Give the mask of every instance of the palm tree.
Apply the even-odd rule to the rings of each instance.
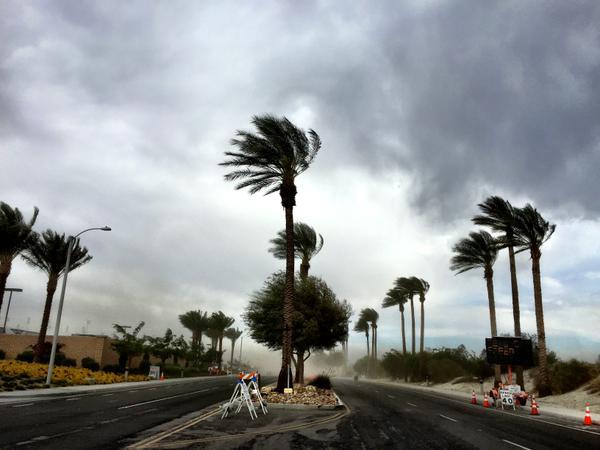
[[[370,327],[368,322],[363,318],[361,313],[361,315],[358,320],[355,324],[354,329],[355,332],[364,332],[367,342],[367,357],[370,361],[370,350],[369,335],[369,331]]]
[[[521,336],[520,313],[519,297],[514,246],[515,225],[517,218],[517,210],[507,201],[498,196],[491,196],[482,203],[478,205],[483,214],[475,216],[472,220],[475,224],[488,227],[495,232],[501,233],[500,240],[502,247],[508,247],[513,309],[513,313],[515,336]],[[524,388],[523,370],[522,366],[516,366],[517,380],[517,384]]]
[[[236,189],[248,188],[251,194],[264,190],[266,195],[279,192],[285,213],[286,259],[286,282],[283,313],[284,329],[282,343],[282,364],[276,389],[281,392],[292,378],[291,370],[294,292],[294,233],[293,208],[297,191],[295,183],[296,177],[309,168],[321,146],[320,138],[314,130],[305,131],[297,127],[286,118],[278,118],[271,115],[255,116],[252,121],[258,132],[237,131],[237,138],[232,139],[231,143],[238,151],[224,153],[229,159],[219,165],[235,169],[224,176],[226,181],[237,181]]]
[[[66,266],[66,260],[69,243],[69,238],[65,238],[65,234],[59,234],[51,230],[47,230],[40,235],[42,236],[36,238],[22,256],[27,263],[46,272],[48,276],[47,291],[42,321],[35,350],[37,361],[41,358],[44,346],[53,297],[57,287],[58,280],[63,273]],[[78,238],[73,244],[71,255],[69,273],[89,262],[93,258],[88,253],[87,248],[81,246]]]
[[[383,301],[382,306],[385,308],[398,305],[401,316],[401,326],[402,346],[403,354],[406,354],[405,324],[404,313],[404,305],[408,300],[406,291],[397,287],[394,287],[387,292],[386,296]]]
[[[539,368],[540,384],[538,387],[540,396],[551,395],[551,389],[547,361],[547,351],[545,335],[541,281],[540,264],[541,254],[541,247],[552,235],[556,228],[556,224],[551,224],[543,218],[541,214],[531,205],[527,204],[524,208],[517,210],[515,225],[514,243],[522,251],[529,249],[532,262],[532,271],[534,291],[534,299],[538,342]]]
[[[218,340],[218,362],[219,372],[221,371],[222,365],[222,357],[223,351],[222,347],[225,330],[232,325],[235,321],[235,319],[227,316],[221,311],[212,314],[210,319],[211,323],[212,329],[216,332]]]
[[[428,291],[430,287],[429,283],[423,279],[419,279],[421,286],[419,290],[419,299],[421,307],[421,312],[420,316],[421,320],[420,329],[420,352],[423,356],[424,348],[424,328],[425,324],[424,319],[424,308],[425,296]]]
[[[415,323],[414,302],[413,300],[414,296],[418,294],[422,286],[421,285],[420,280],[415,277],[405,278],[407,277],[399,277],[395,283],[396,287],[406,292],[407,296],[410,301],[411,313],[412,341],[411,350],[412,354],[415,354]]]
[[[32,238],[35,234],[32,230],[39,212],[38,208],[34,207],[33,217],[26,223],[22,214],[18,208],[13,208],[4,202],[0,202],[0,311],[2,307],[4,294],[6,286],[7,279],[10,274],[14,258],[29,246]]]
[[[295,257],[301,259],[300,272],[300,277],[304,280],[308,277],[308,273],[310,268],[310,261],[315,255],[319,253],[323,246],[324,241],[322,236],[316,233],[312,227],[302,222],[296,222],[294,225],[294,250]],[[269,241],[274,245],[269,250],[277,259],[286,259],[286,231],[282,230],[278,232],[277,237]]]
[[[201,346],[203,333],[207,330],[209,324],[209,320],[207,316],[207,312],[203,312],[199,309],[194,311],[189,311],[179,316],[180,323],[186,328],[192,332],[192,347]]]
[[[486,231],[481,230],[477,232],[470,232],[469,237],[461,240],[452,248],[456,254],[452,257],[450,269],[458,274],[477,268],[483,268],[486,281],[489,306],[491,331],[493,337],[497,336],[497,330],[493,281],[493,265],[497,259],[498,247],[498,241]],[[495,364],[495,384],[499,383],[501,378],[500,366]]]
[[[361,311],[361,318],[371,325],[371,346],[370,367],[374,368],[377,361],[377,323],[379,315],[374,309],[370,308],[366,308]],[[369,372],[372,376],[372,370],[368,370],[368,374]]]
[[[229,339],[230,339],[231,343],[231,350],[230,367],[233,367],[233,363],[235,344],[236,342],[242,334],[242,331],[236,328],[227,328],[229,329],[225,330],[224,336]]]

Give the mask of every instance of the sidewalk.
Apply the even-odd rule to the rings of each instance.
[[[134,389],[142,387],[150,387],[155,385],[174,384],[189,382],[196,380],[221,379],[224,377],[206,376],[200,377],[178,378],[171,378],[163,380],[158,380],[135,382],[129,382],[106,384],[88,385],[84,385],[61,387],[54,387],[43,389],[35,389],[0,393],[0,404],[7,403],[13,403],[28,400],[48,400],[63,396],[91,393],[111,389],[123,390],[128,389]]]
[[[464,400],[466,404],[470,402],[472,394],[429,386],[425,386],[417,384],[380,380],[372,380],[363,378],[360,382],[368,382],[387,385],[398,386],[410,389],[426,392],[443,394],[448,397],[452,397],[456,399]],[[582,405],[582,410],[576,410],[554,405],[544,405],[544,398],[536,399],[540,415],[547,415],[554,416],[566,419],[575,420],[579,423],[583,422],[585,411],[585,405]],[[528,404],[527,406],[520,406],[521,409],[529,414],[531,408]],[[478,404],[482,404],[483,398],[476,390]],[[592,416],[594,424],[600,424],[597,417]]]

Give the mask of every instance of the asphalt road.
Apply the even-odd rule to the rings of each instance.
[[[146,386],[137,383],[129,388],[117,388],[45,398],[24,399],[18,403],[4,404],[0,403],[0,449],[29,448],[91,449],[98,448],[106,449],[120,448],[120,441],[129,436],[229,398],[237,380],[233,377],[208,377],[179,382],[171,382],[167,381]]]
[[[335,381],[335,390],[353,411],[337,425],[337,441],[328,443],[332,448],[403,449],[519,449],[565,449],[600,448],[600,427],[585,428],[567,420],[556,419],[548,416],[530,416],[524,411],[515,412],[487,409],[450,397],[441,397],[435,393],[426,393],[399,386],[379,384],[361,381],[357,383],[346,379],[339,379]],[[308,447],[313,444],[299,437],[295,444]]]

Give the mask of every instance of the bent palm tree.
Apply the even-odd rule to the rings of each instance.
[[[286,281],[283,314],[284,329],[282,343],[282,363],[276,390],[282,392],[292,378],[291,370],[294,292],[294,233],[293,208],[297,191],[295,183],[296,177],[307,170],[321,147],[321,140],[314,130],[305,131],[297,127],[286,118],[278,118],[271,115],[254,116],[252,121],[258,132],[237,131],[237,138],[232,139],[231,143],[239,151],[224,152],[229,159],[219,165],[233,168],[234,170],[225,175],[225,180],[237,182],[236,189],[248,188],[251,194],[264,190],[266,195],[279,192],[285,213],[286,259]]]
[[[194,311],[189,311],[179,316],[180,323],[186,328],[192,332],[192,346],[200,346],[202,343],[202,338],[203,334],[208,328],[209,320],[207,316],[207,312],[203,312],[200,310],[196,310]]]
[[[225,330],[224,336],[229,339],[230,339],[231,343],[231,348],[230,367],[233,367],[233,363],[235,344],[236,342],[242,334],[242,331],[236,328],[227,328],[229,329]]]
[[[464,238],[454,245],[453,250],[455,254],[452,258],[450,269],[458,274],[474,269],[483,268],[486,281],[489,306],[491,333],[493,337],[497,336],[497,330],[493,281],[493,265],[497,259],[498,247],[498,243],[495,238],[485,231],[482,230],[477,232],[471,232],[468,238]],[[500,381],[500,366],[495,364],[495,384],[497,385]]]
[[[405,278],[407,277],[399,277],[395,283],[396,287],[406,292],[407,296],[410,301],[411,313],[412,341],[411,350],[412,354],[415,354],[415,322],[414,303],[413,299],[418,293],[421,288],[421,284],[419,280],[415,277]]]
[[[235,321],[235,319],[227,316],[221,311],[212,314],[210,319],[212,327],[217,337],[218,341],[218,363],[219,371],[221,371],[222,365],[222,357],[223,351],[222,347],[225,330],[232,325]]]
[[[0,202],[0,311],[2,307],[4,294],[6,286],[7,279],[10,274],[14,258],[29,246],[35,235],[32,228],[37,218],[39,211],[38,207],[34,207],[34,211],[30,220],[26,222],[18,208],[13,208],[4,202]]]
[[[361,311],[361,318],[365,320],[371,327],[371,347],[370,366],[371,370],[368,369],[368,372],[372,375],[373,370],[377,361],[377,323],[379,315],[374,309],[370,308],[366,308]]]
[[[398,305],[401,316],[401,326],[402,346],[403,354],[406,354],[405,324],[404,313],[404,305],[408,300],[406,291],[397,287],[394,287],[387,292],[386,296],[383,301],[382,306],[385,308]]]
[[[323,246],[324,241],[322,236],[316,233],[312,227],[302,222],[296,222],[294,225],[294,251],[295,257],[301,260],[300,271],[300,276],[303,280],[307,278],[310,267],[310,261],[315,255],[319,253]],[[276,237],[270,241],[274,245],[269,250],[277,259],[286,259],[287,254],[286,249],[286,230],[281,230]]]
[[[524,208],[517,210],[514,240],[516,246],[520,248],[519,251],[530,250],[534,291],[534,298],[538,343],[539,365],[540,384],[538,387],[540,396],[551,395],[551,388],[547,362],[547,351],[545,335],[540,266],[541,252],[541,247],[552,235],[556,228],[556,224],[551,224],[543,218],[539,212],[528,203]]]
[[[36,359],[39,361],[42,355],[54,293],[56,291],[58,280],[63,273],[66,266],[66,262],[69,240],[65,238],[65,234],[60,235],[52,230],[47,230],[38,238],[36,238],[22,256],[25,261],[34,267],[41,269],[48,275],[47,292],[41,326],[36,346],[35,345]],[[69,273],[89,262],[92,258],[86,247],[80,247],[78,238],[73,244],[70,262]]]
[[[478,205],[483,214],[475,216],[472,220],[475,224],[488,227],[494,231],[501,233],[500,241],[503,247],[507,248],[509,253],[509,262],[511,282],[513,313],[515,336],[521,336],[519,294],[518,289],[514,245],[515,225],[517,218],[517,209],[512,206],[511,203],[498,196],[491,196],[482,203]],[[517,379],[517,383],[524,389],[523,369],[521,365],[516,367]]]
[[[369,361],[370,359],[370,350],[369,335],[369,331],[370,327],[368,322],[363,318],[361,313],[361,315],[358,320],[355,324],[354,329],[355,332],[364,332],[366,338],[367,344],[367,357]]]
[[[425,296],[428,291],[430,287],[429,283],[423,279],[419,279],[421,286],[418,292],[419,294],[419,299],[421,307],[421,312],[420,316],[421,320],[420,329],[420,352],[423,356],[424,348],[424,331],[425,323],[424,318],[425,314],[424,309]]]

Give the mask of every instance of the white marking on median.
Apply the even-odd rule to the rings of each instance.
[[[208,391],[210,389],[202,389],[204,390],[195,391],[171,396],[153,400],[143,402],[124,406],[117,408],[120,410],[127,409],[135,407],[153,403],[162,401],[174,398],[191,395]]]
[[[395,399],[397,397],[388,394],[387,396],[391,399]]]
[[[523,446],[505,439],[502,439],[502,441],[507,443],[525,450],[531,450],[530,448]]]
[[[14,405],[13,408],[17,408],[29,406],[34,405],[34,403],[28,403],[24,404]]]
[[[409,402],[406,403],[409,405],[415,407],[417,407],[417,405]]]
[[[440,414],[439,415],[439,416],[446,419],[454,422],[458,422],[457,420],[447,416]]]

